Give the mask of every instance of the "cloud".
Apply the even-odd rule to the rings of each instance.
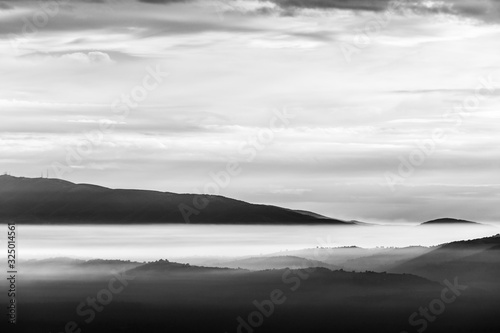
[[[108,54],[103,52],[94,51],[92,52],[84,53],[80,52],[65,54],[60,57],[62,59],[67,59],[76,61],[89,64],[106,63],[113,63],[113,61]]]
[[[494,0],[450,0],[446,1],[436,0],[249,0],[245,1],[231,0],[204,1],[198,0],[134,0],[142,4],[164,5],[173,4],[185,4],[186,8],[193,7],[198,8],[202,6],[209,8],[218,7],[222,4],[231,7],[230,12],[239,12],[247,14],[265,16],[277,11],[286,16],[292,16],[297,15],[296,10],[306,9],[327,10],[348,10],[358,12],[382,12],[395,7],[403,13],[411,12],[415,14],[422,15],[446,14],[466,18],[476,19],[485,22],[491,23],[500,21],[500,1]],[[128,0],[121,3],[115,0],[80,0],[81,3],[92,3],[107,6],[111,4],[115,7],[130,7]],[[13,8],[9,3],[14,1],[4,1],[0,2],[0,10]]]
[[[9,10],[15,8],[10,5],[4,2],[0,2],[0,10]]]
[[[447,1],[425,0],[406,1],[396,0],[373,0],[369,1],[361,0],[269,0],[281,8],[286,10],[295,9],[339,9],[357,11],[364,11],[379,12],[387,10],[391,7],[421,15],[438,14],[446,14],[476,19],[487,22],[498,22],[500,19],[500,2],[495,0],[484,0],[480,1],[472,0],[451,0]]]
[[[480,1],[464,0],[453,0],[451,10],[452,13],[466,17],[470,17],[478,19],[489,22],[498,22],[500,19],[500,2],[493,0]]]
[[[385,10],[390,0],[374,0],[370,1],[360,0],[295,0],[270,0],[279,6],[285,8],[295,7],[296,8],[304,8],[327,9],[342,9],[357,10],[380,11]]]
[[[274,194],[283,195],[287,195],[300,196],[308,192],[311,192],[311,189],[291,188],[290,189],[286,188],[283,188],[279,189],[273,189],[269,191],[270,193]]]

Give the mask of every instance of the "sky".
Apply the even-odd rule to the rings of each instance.
[[[370,221],[417,222],[447,216],[487,222],[499,221],[498,200],[500,196],[500,115],[500,0],[409,1],[315,0],[196,0],[8,1],[0,1],[0,171],[16,176],[40,177],[41,173],[78,183],[92,183],[114,188],[137,188],[172,192],[218,194],[251,202],[303,209],[341,219]]]

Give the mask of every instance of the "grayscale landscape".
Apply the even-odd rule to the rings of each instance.
[[[295,333],[491,333],[500,331],[500,61],[500,0],[0,0],[0,250],[5,254],[0,261],[0,333],[138,333],[142,332]]]

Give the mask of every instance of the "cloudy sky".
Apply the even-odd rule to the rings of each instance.
[[[413,1],[363,0],[221,0],[209,1],[156,0],[62,1],[0,1],[0,169],[16,176],[38,177],[43,170],[74,182],[125,188],[140,188],[176,192],[214,192],[212,174],[226,173],[227,163],[238,163],[239,173],[230,177],[230,183],[216,186],[219,194],[252,202],[306,209],[338,218],[372,221],[417,221],[446,216],[488,221],[499,220],[500,212],[496,208],[500,194],[500,113],[500,0]]]

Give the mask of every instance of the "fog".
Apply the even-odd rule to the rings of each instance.
[[[284,225],[274,226],[252,225],[127,225],[123,226],[107,225],[96,226],[92,225],[18,225],[19,256],[21,260],[60,257],[116,259],[142,261],[191,256],[210,256],[233,257],[274,253],[308,248],[352,246],[371,248],[382,246],[389,247],[403,247],[415,245],[432,246],[447,242],[490,236],[500,231],[498,226],[357,226],[294,226]]]

